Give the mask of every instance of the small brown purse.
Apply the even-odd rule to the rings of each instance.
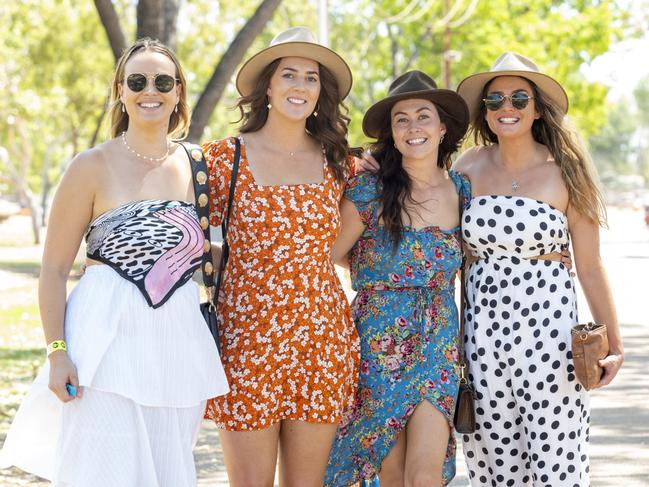
[[[474,433],[476,428],[474,400],[475,400],[475,391],[466,376],[466,371],[467,367],[464,346],[464,315],[465,293],[465,258],[462,249],[462,243],[461,232],[457,231],[457,236],[462,254],[462,262],[460,276],[460,300],[458,350],[460,373],[460,377],[459,388],[454,417],[454,424],[457,432],[463,434],[469,434]],[[463,210],[463,190],[459,190],[459,205],[460,227],[461,223]]]
[[[588,391],[595,387],[599,382],[603,373],[603,369],[599,366],[598,361],[606,357],[609,353],[609,346],[606,325],[590,322],[586,324],[580,324],[573,326],[571,332],[572,350],[572,354],[576,376],[583,387]]]

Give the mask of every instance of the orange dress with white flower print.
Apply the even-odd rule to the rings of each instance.
[[[336,274],[331,255],[332,246],[340,228],[339,202],[344,190],[344,182],[339,182],[323,157],[324,179],[322,183],[270,186],[257,185],[248,165],[245,147],[242,139],[239,171],[228,231],[230,250],[218,302],[222,362],[230,387],[230,393],[208,401],[206,417],[213,420],[219,428],[236,431],[260,430],[284,419],[321,423],[338,423],[344,409],[352,402],[357,381],[359,344],[347,300]],[[234,154],[234,138],[206,143],[203,147],[208,164],[210,192],[210,223],[219,226],[226,208]]]

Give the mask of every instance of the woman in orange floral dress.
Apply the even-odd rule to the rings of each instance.
[[[346,63],[334,52],[316,43],[312,34],[305,28],[292,28],[278,35],[268,48],[253,56],[241,69],[237,78],[243,124],[240,131],[241,157],[228,232],[230,257],[225,269],[218,304],[222,361],[232,391],[209,402],[206,415],[218,425],[230,486],[273,486],[278,453],[280,460],[280,486],[322,486],[330,448],[342,413],[353,399],[358,370],[358,339],[344,292],[338,280],[330,252],[340,228],[339,206],[348,172],[347,118],[341,112],[342,101],[351,88],[351,73]],[[234,137],[203,145],[209,168],[211,225],[220,225],[227,202],[234,155]]]

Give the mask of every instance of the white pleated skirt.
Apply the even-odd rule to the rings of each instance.
[[[214,342],[199,311],[199,295],[197,285],[191,280],[175,291],[172,297],[158,309],[150,308],[137,288],[106,265],[89,266],[71,294],[66,307],[65,334],[69,355],[77,370],[84,397],[67,403],[61,403],[48,388],[49,362],[45,363],[16,414],[0,454],[0,467],[5,468],[12,465],[52,481],[54,486],[65,487],[180,487],[197,485],[192,451],[201,422],[206,399],[228,393],[228,386]]]

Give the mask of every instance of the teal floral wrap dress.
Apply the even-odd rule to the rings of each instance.
[[[392,241],[378,220],[379,211],[377,175],[362,173],[350,179],[344,196],[354,203],[366,227],[364,232],[351,251],[350,263],[352,286],[357,293],[352,305],[354,320],[361,342],[361,355],[359,385],[353,405],[344,415],[337,432],[330,456],[325,481],[326,486],[347,486],[357,482],[374,483],[382,463],[418,405],[427,400],[445,416],[451,429],[443,471],[444,482],[448,484],[455,474],[455,444],[452,422],[458,388],[458,313],[454,298],[454,281],[461,264],[461,251],[457,236],[458,228],[444,229],[434,226],[417,229],[405,227],[401,241],[394,254]],[[449,174],[466,206],[470,198],[470,184],[464,176],[450,170]]]

